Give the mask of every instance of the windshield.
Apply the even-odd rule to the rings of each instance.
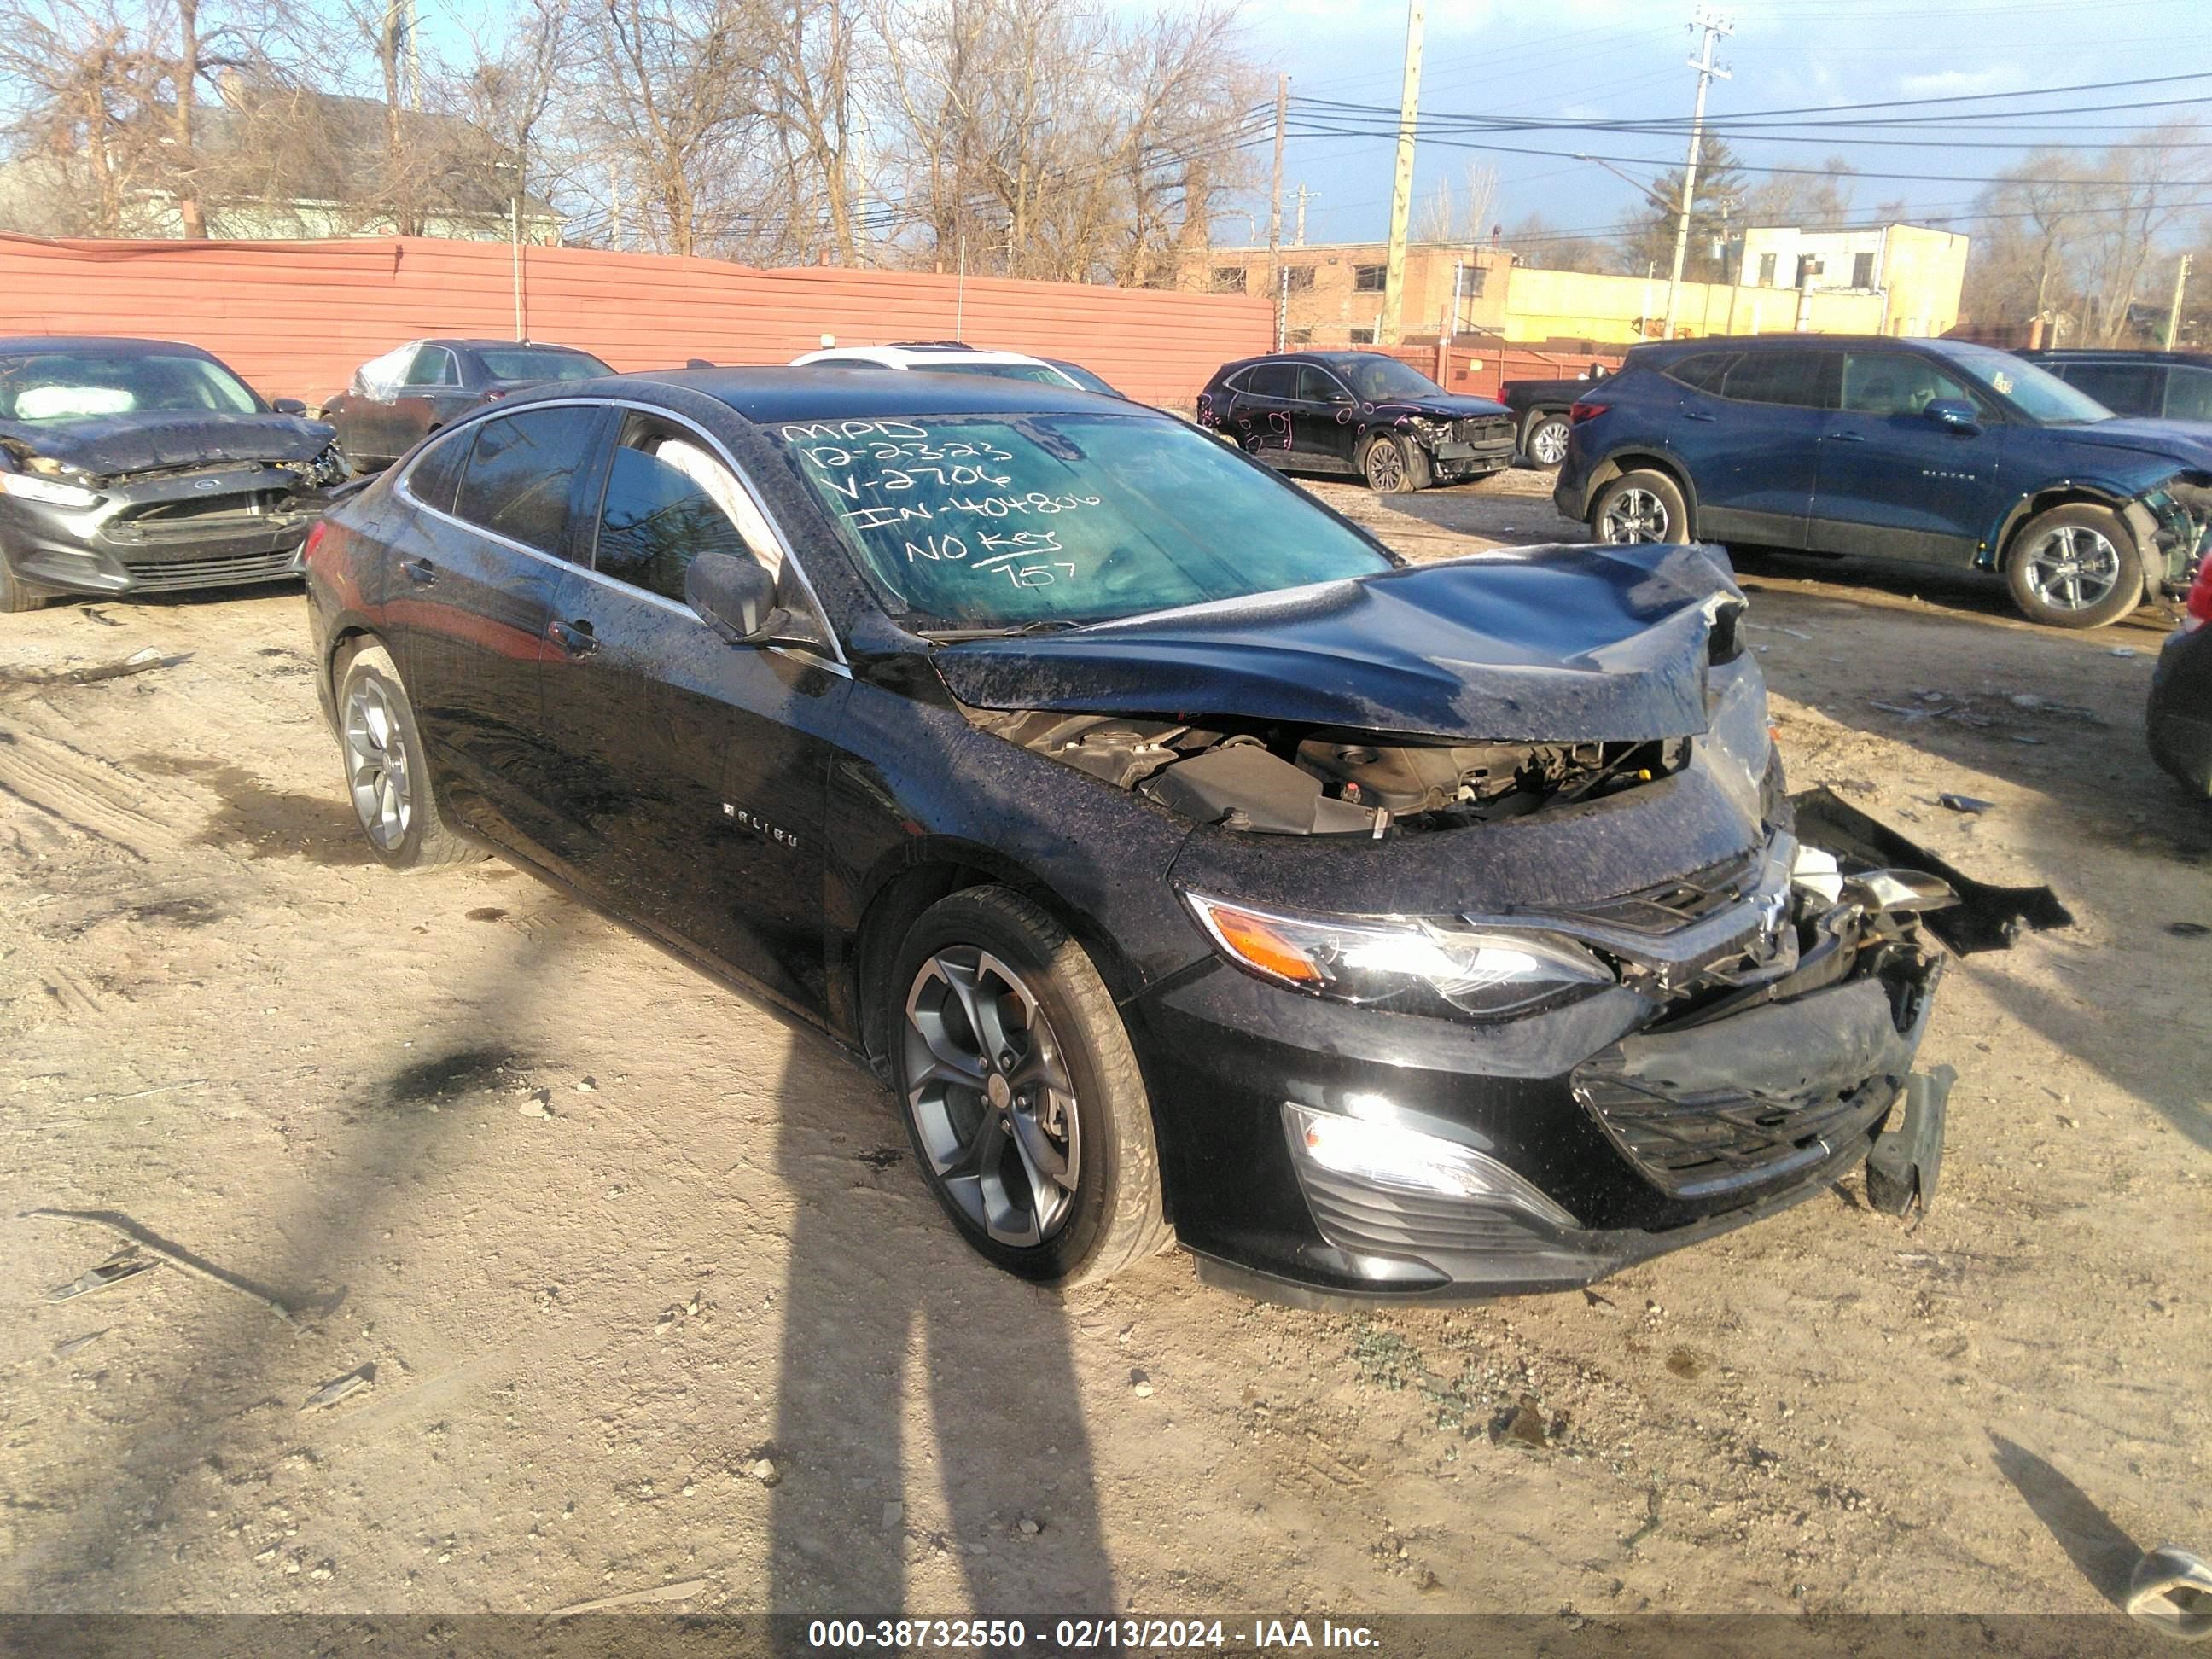
[[[1443,395],[1443,389],[1429,378],[1395,359],[1372,353],[1325,359],[1331,369],[1347,381],[1357,395],[1366,402],[1382,402],[1395,399],[1429,399]]]
[[[263,412],[258,398],[222,366],[208,359],[187,355],[92,350],[0,356],[0,418],[34,423],[54,422],[143,411],[194,411],[244,415]]]
[[[609,375],[614,371],[591,354],[575,350],[520,348],[479,349],[477,354],[489,377],[499,380],[574,381]]]
[[[933,362],[915,366],[927,372],[977,375],[1065,386],[1069,384],[1066,377],[1046,364]]]
[[[1052,623],[1087,623],[1386,570],[1393,562],[1376,544],[1289,486],[1192,427],[1152,415],[1082,414],[956,416],[783,424],[769,433],[841,531],[893,613],[918,616],[921,626],[997,629]]]
[[[1986,347],[1955,347],[1948,355],[1951,360],[2007,399],[2023,414],[2040,424],[2092,422],[2114,419],[2112,410],[2063,380],[2008,353]]]

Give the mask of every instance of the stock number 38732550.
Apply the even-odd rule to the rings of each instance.
[[[1220,1650],[1224,1641],[1221,1620],[1117,1619],[1109,1618],[1056,1620],[1048,1641],[1044,1629],[1031,1630],[1021,1620],[814,1620],[808,1625],[807,1643],[811,1649],[901,1652],[924,1650],[1005,1651],[1034,1645],[1040,1652],[1062,1653],[1097,1650]]]

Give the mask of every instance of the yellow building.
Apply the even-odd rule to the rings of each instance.
[[[1831,233],[1770,228],[1748,231],[1738,284],[1684,283],[1676,302],[1677,337],[1792,331],[1935,337],[1956,325],[1969,240],[1966,235],[1895,223],[1869,231]],[[1662,337],[1668,294],[1666,276],[1630,276],[1545,270],[1517,264],[1508,249],[1477,245],[1415,245],[1407,249],[1400,340],[1482,335],[1515,343],[1553,341],[1625,345]],[[1285,343],[1323,348],[1401,342],[1377,339],[1387,247],[1380,242],[1284,246],[1273,266],[1265,246],[1203,249],[1185,255],[1179,270],[1179,287],[1277,297],[1285,320]]]

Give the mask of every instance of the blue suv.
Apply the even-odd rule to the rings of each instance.
[[[2081,392],[2009,353],[1961,342],[1825,336],[1774,336],[1674,342],[1632,349],[1621,369],[1573,406],[1568,453],[1554,488],[1555,506],[1607,543],[1691,540],[1971,566],[2002,574],[2018,608],[2034,621],[2071,629],[2102,626],[2127,614],[2147,596],[2185,590],[2212,526],[2212,440],[2160,421],[2119,418]]]

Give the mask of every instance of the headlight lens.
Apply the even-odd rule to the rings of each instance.
[[[0,471],[0,491],[22,499],[70,508],[88,508],[97,505],[101,498],[98,493],[76,485],[23,472]]]
[[[1186,891],[1185,897],[1217,946],[1235,963],[1271,981],[1352,1003],[1387,1006],[1398,1012],[1486,1017],[1516,1012],[1571,991],[1616,984],[1616,974],[1582,946],[1558,936],[1445,927],[1419,919],[1332,918],[1261,910]]]

